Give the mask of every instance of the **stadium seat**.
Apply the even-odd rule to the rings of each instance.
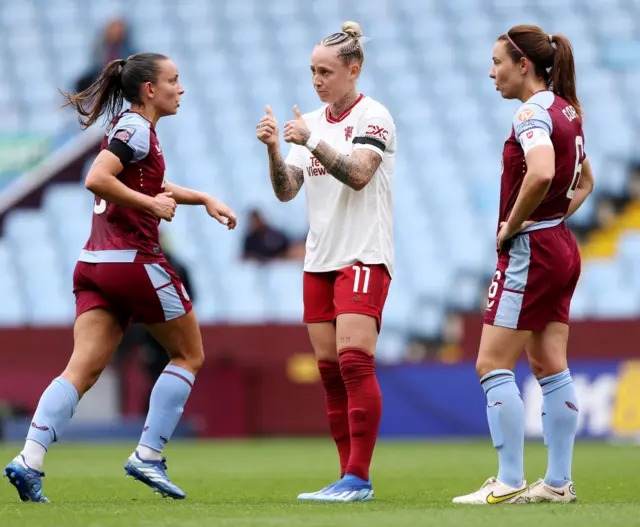
[[[518,101],[503,101],[488,76],[495,39],[516,23],[541,23],[548,32],[568,34],[574,46],[580,96],[585,114],[586,149],[597,180],[595,195],[570,219],[570,225],[589,227],[594,220],[598,195],[627,196],[630,161],[639,161],[640,111],[635,103],[640,78],[633,52],[636,48],[640,0],[537,0],[480,0],[387,2],[380,0],[347,4],[339,0],[322,0],[306,4],[291,0],[216,3],[205,0],[170,2],[106,0],[86,4],[77,0],[13,2],[0,10],[0,27],[6,37],[0,43],[0,68],[10,73],[0,80],[0,133],[37,134],[53,138],[73,127],[74,113],[54,110],[61,100],[56,88],[70,89],[93,60],[93,46],[108,19],[126,13],[137,48],[169,53],[177,62],[186,91],[179,115],[162,121],[157,129],[165,152],[168,180],[214,194],[237,211],[241,221],[237,232],[228,233],[198,208],[182,208],[173,222],[162,227],[168,244],[193,272],[201,320],[240,322],[271,320],[299,321],[301,316],[301,263],[275,262],[264,269],[242,261],[238,267],[248,210],[259,208],[272,224],[298,240],[307,234],[305,191],[285,205],[273,197],[264,147],[255,138],[255,124],[270,103],[283,127],[295,103],[306,113],[320,106],[307,70],[314,45],[348,19],[358,19],[370,41],[365,44],[367,57],[359,89],[386,104],[397,127],[398,151],[394,186],[397,271],[384,315],[389,337],[380,336],[391,362],[409,330],[434,336],[448,309],[468,310],[482,305],[486,279],[494,270],[502,143],[509,133]],[[0,307],[0,324],[59,323],[72,317],[72,298],[67,298],[70,275],[90,229],[92,198],[81,184],[54,184],[45,193],[41,209],[10,212],[0,242],[0,264],[12,269],[6,294],[17,303],[14,311]],[[622,237],[617,260],[585,262],[584,276],[574,299],[574,316],[624,316],[638,312],[639,273],[634,271],[640,251],[636,233]],[[21,278],[38,272],[33,259],[52,263],[33,283],[41,286],[52,307],[40,305]],[[43,248],[36,259],[31,246]]]

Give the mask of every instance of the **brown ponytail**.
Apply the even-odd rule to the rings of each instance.
[[[106,112],[109,120],[120,112],[125,100],[131,103],[142,104],[140,90],[143,84],[147,82],[156,83],[158,71],[157,63],[162,60],[167,60],[166,56],[153,53],[138,53],[125,60],[120,59],[109,62],[96,81],[84,91],[75,94],[61,91],[62,95],[67,101],[62,107],[71,106],[80,114],[78,119],[83,129],[87,128],[96,122]]]
[[[575,67],[572,47],[568,38],[563,35],[551,35],[552,43],[556,49],[553,60],[553,65],[550,74],[552,91],[564,99],[574,107],[579,116],[582,116],[581,106],[577,96],[576,87],[576,82]]]
[[[515,63],[525,57],[534,65],[536,75],[545,80],[551,91],[564,99],[575,108],[578,115],[583,116],[576,92],[576,84],[575,69],[572,46],[566,36],[560,35],[549,35],[538,26],[532,25],[519,25],[513,27],[505,34],[497,39],[506,43],[509,54]]]
[[[120,59],[109,62],[97,80],[90,86],[81,92],[76,94],[61,92],[67,101],[63,106],[71,106],[75,108],[79,115],[78,119],[83,129],[92,125],[106,112],[111,116],[117,115],[121,110],[123,103],[122,77],[125,61]]]

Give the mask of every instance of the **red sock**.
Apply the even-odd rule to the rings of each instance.
[[[336,444],[339,454],[341,470],[341,479],[344,475],[350,458],[351,447],[349,429],[348,397],[346,389],[343,381],[338,363],[325,361],[318,361],[318,365],[325,390],[326,396],[326,404],[328,420],[332,436]]]
[[[349,422],[351,441],[351,454],[346,472],[354,475],[366,481],[369,479],[369,470],[378,432],[382,409],[382,399],[379,385],[375,373],[374,357],[363,349],[345,349],[340,353],[339,361],[342,377],[348,394]]]

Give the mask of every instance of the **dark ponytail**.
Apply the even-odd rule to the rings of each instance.
[[[79,113],[78,119],[83,129],[92,126],[105,112],[110,120],[121,111],[125,100],[131,103],[142,104],[140,89],[147,82],[155,83],[157,78],[158,70],[157,62],[169,59],[164,55],[152,53],[141,53],[130,56],[127,60],[119,59],[109,62],[96,81],[86,89],[79,93],[60,92],[67,101],[62,107],[71,106]]]
[[[536,75],[544,79],[552,92],[561,97],[574,107],[579,116],[583,116],[576,91],[576,81],[573,51],[569,40],[564,35],[549,35],[538,26],[532,25],[519,25],[513,27],[505,34],[499,37],[498,41],[505,41],[512,60],[516,62],[525,57],[534,65]]]
[[[568,38],[563,35],[551,35],[552,43],[556,49],[553,60],[553,65],[550,74],[552,91],[564,99],[574,107],[579,116],[582,116],[582,112],[576,89],[576,78],[573,51],[572,47]]]

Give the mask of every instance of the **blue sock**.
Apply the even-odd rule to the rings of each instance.
[[[542,416],[544,441],[548,449],[548,467],[544,482],[555,487],[563,487],[567,482],[572,480],[571,473],[573,447],[578,423],[578,403],[574,384],[568,368],[562,372],[539,380],[543,395]]]
[[[170,439],[184,410],[184,406],[190,394],[195,377],[192,373],[182,368],[169,364],[159,377],[151,393],[149,411],[139,444],[152,449],[158,452],[162,452],[164,446]]]
[[[518,388],[515,382],[515,374],[509,370],[500,369],[491,372],[482,377],[481,384],[487,396],[487,415],[493,444],[498,453],[499,465],[498,480],[512,487],[519,487],[522,483],[524,476],[523,460],[524,456],[524,436],[525,418],[523,402]]]
[[[70,382],[61,377],[56,377],[42,395],[31,423],[27,438],[40,444],[47,450],[51,443],[59,440],[65,427],[74,415],[79,399],[78,392]]]

